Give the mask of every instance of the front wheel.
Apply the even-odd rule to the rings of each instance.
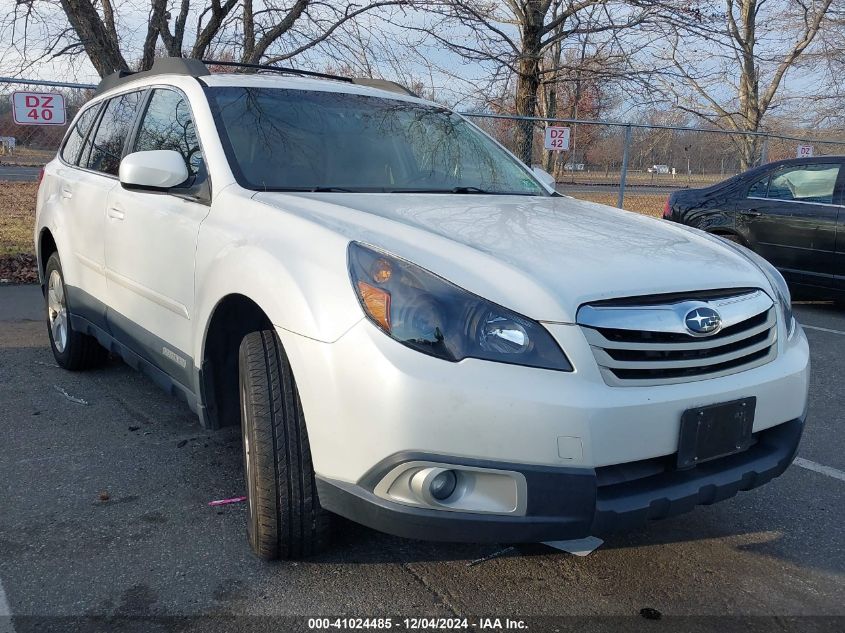
[[[104,362],[108,352],[92,337],[74,330],[70,317],[65,283],[58,253],[54,253],[49,256],[45,269],[46,286],[45,291],[45,302],[49,339],[54,358],[60,367],[70,370],[83,370],[99,366]]]
[[[300,400],[289,362],[274,330],[265,330],[248,334],[241,343],[239,353],[239,373],[244,464],[249,513],[247,528],[249,543],[254,552],[263,559],[294,559],[306,557],[321,550],[326,544],[329,528],[329,514],[320,507],[306,428]]]

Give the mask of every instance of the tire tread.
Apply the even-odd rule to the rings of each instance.
[[[296,559],[310,556],[325,547],[329,525],[328,514],[319,504],[305,421],[295,381],[287,358],[275,332],[271,330],[249,333],[241,343],[240,365],[246,381],[247,409],[251,418],[251,437],[256,504],[254,532],[251,543],[256,554],[265,559]]]

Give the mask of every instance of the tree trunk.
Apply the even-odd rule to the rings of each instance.
[[[518,64],[518,71],[515,107],[517,116],[533,117],[537,114],[537,97],[540,81],[541,35],[542,35],[543,17],[538,2],[531,1],[525,4],[526,20],[522,26],[521,53]],[[515,132],[515,147],[517,156],[527,165],[531,165],[533,156],[534,121],[518,121]]]
[[[160,27],[166,13],[166,0],[153,0],[151,4],[151,11],[149,23],[142,51],[140,70],[148,70],[151,68],[155,58],[156,46],[160,33]]]
[[[242,60],[252,60],[254,57],[256,40],[255,33],[255,19],[252,0],[243,0],[243,36],[244,36]]]
[[[556,83],[552,83],[547,92],[547,106],[545,114],[547,118],[557,118],[557,90]],[[550,150],[544,150],[544,170],[553,175],[554,175],[555,165],[554,166],[556,153]]]
[[[98,74],[102,77],[119,70],[129,70],[128,66],[119,49],[119,44],[112,36],[98,14],[96,9],[90,0],[61,0],[61,5],[68,19],[78,38],[83,44],[85,51]]]
[[[742,36],[739,40],[742,63],[739,90],[740,120],[740,128],[744,131],[758,132],[762,115],[760,110],[758,66],[755,51],[757,41],[756,28],[756,16],[758,5],[757,0],[749,0],[740,6],[742,29]],[[744,171],[754,166],[757,162],[757,141],[756,136],[749,135],[739,137],[740,168]]]

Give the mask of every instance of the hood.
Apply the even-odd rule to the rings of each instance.
[[[752,262],[705,234],[673,223],[565,197],[540,197],[463,194],[266,193],[255,194],[254,199],[283,211],[305,217],[349,238],[376,246],[426,268],[468,290],[537,320],[573,323],[580,304],[603,299],[678,292],[741,287],[769,288],[764,275]]]

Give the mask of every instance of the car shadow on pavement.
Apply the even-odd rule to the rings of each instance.
[[[651,555],[666,556],[674,549],[677,556],[700,557],[704,566],[726,556],[749,561],[757,557],[773,560],[799,568],[809,567],[836,574],[845,573],[845,543],[838,527],[840,515],[834,490],[819,495],[819,487],[808,495],[808,484],[813,474],[793,466],[787,473],[765,486],[712,506],[699,507],[689,514],[653,522],[642,528],[631,532],[605,535],[603,545],[584,559],[542,544],[465,544],[416,541],[387,535],[339,518],[336,538],[330,550],[310,561],[315,564],[380,564],[392,562],[419,563],[462,561],[469,565],[486,563],[497,558],[569,558],[576,562],[590,558],[621,559],[633,555],[647,558]]]

